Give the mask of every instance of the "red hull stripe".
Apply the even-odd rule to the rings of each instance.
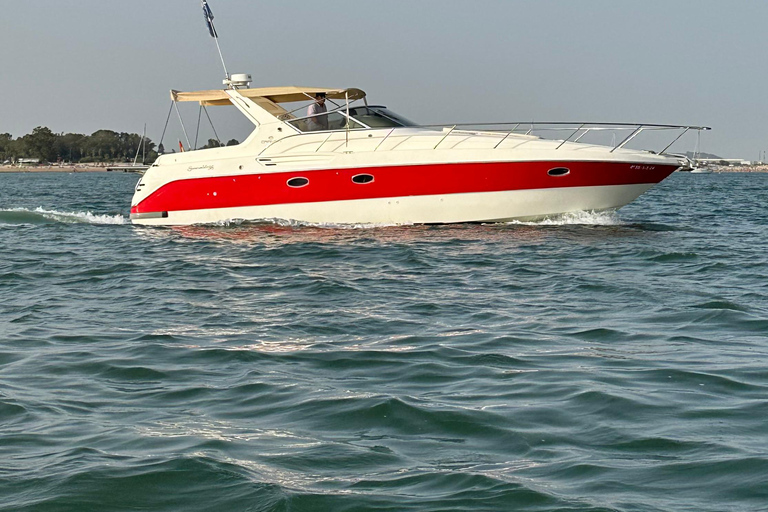
[[[131,209],[131,213],[189,210],[364,199],[394,197],[506,191],[516,190],[615,185],[652,184],[660,182],[675,170],[677,166],[602,162],[492,162],[484,163],[439,164],[300,171],[185,179],[167,183]],[[308,185],[298,188],[288,186],[287,181],[296,177],[308,178]],[[352,177],[362,174],[373,175],[373,181],[361,185],[352,181]],[[554,168],[566,168],[571,171],[565,176],[549,176],[548,171]]]

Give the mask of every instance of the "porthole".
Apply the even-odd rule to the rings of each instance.
[[[374,177],[372,175],[368,174],[359,174],[352,177],[352,181],[357,184],[365,184],[370,183],[374,181]]]
[[[309,181],[307,178],[301,177],[295,177],[288,180],[287,183],[288,186],[294,188],[300,188],[305,186],[308,185]]]
[[[568,168],[561,167],[557,167],[559,168],[553,168],[546,172],[550,176],[557,177],[569,175],[570,171]]]

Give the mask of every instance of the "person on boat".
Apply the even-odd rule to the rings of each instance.
[[[308,131],[313,131],[328,130],[328,125],[327,108],[325,105],[326,93],[322,92],[315,93],[315,102],[308,107],[307,115],[308,117],[307,121]]]

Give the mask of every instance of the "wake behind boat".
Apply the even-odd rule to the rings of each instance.
[[[686,158],[664,153],[687,131],[707,128],[669,125],[570,123],[509,123],[503,126],[419,126],[381,106],[369,105],[364,91],[352,88],[292,87],[250,88],[250,75],[226,75],[226,89],[171,93],[173,102],[197,102],[201,107],[233,105],[255,126],[253,132],[239,145],[161,155],[136,185],[130,216],[133,223],[151,225],[184,225],[240,220],[280,219],[310,223],[355,224],[393,224],[491,222],[538,219],[572,212],[614,210],[629,203],[675,171],[690,164]],[[677,130],[678,136],[660,152],[627,149],[626,145],[645,130]],[[624,130],[627,136],[611,146],[581,142],[586,135],[606,130]],[[324,96],[336,106],[329,112],[297,117],[304,104]],[[542,129],[569,136],[553,140],[535,134]],[[209,7],[203,2],[210,33],[216,38]]]

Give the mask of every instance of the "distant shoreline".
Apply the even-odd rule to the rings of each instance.
[[[15,172],[20,173],[60,172],[66,172],[70,173],[75,172],[108,172],[107,166],[94,165],[76,164],[78,165],[54,166],[10,166],[6,165],[0,166],[0,173],[11,173]],[[113,172],[123,172],[121,171],[110,171]]]
[[[768,173],[768,165],[734,166],[723,166],[711,165],[704,167],[710,169],[714,173]],[[689,172],[687,171],[680,171],[683,172]]]

